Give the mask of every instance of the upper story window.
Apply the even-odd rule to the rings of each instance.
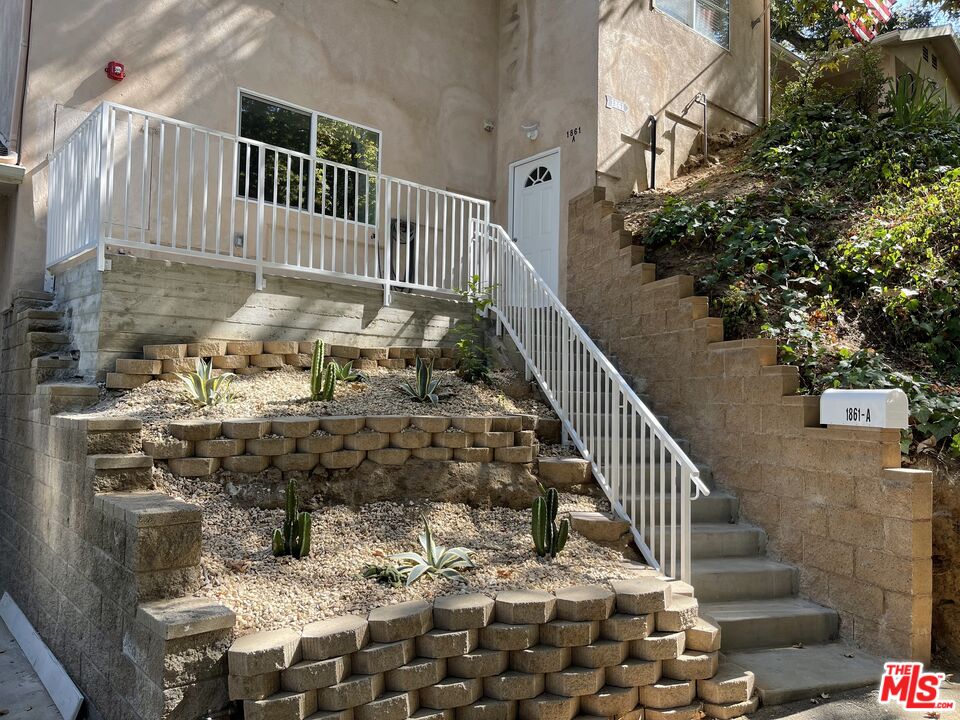
[[[656,0],[656,7],[671,16],[692,28],[697,32],[725,48],[729,49],[730,11],[730,0]]]
[[[375,222],[376,179],[367,173],[379,173],[380,155],[380,132],[313,111],[293,107],[245,93],[240,95],[239,134],[254,143],[239,142],[237,193],[240,197],[259,198],[260,153],[263,152],[264,201],[338,218],[363,222]]]

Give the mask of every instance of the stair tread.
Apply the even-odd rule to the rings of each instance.
[[[699,574],[737,572],[741,573],[748,572],[795,572],[795,567],[761,556],[725,556],[721,557],[701,558],[692,558],[692,570],[695,575]]]
[[[833,693],[868,686],[876,686],[882,672],[883,660],[841,643],[830,643],[821,645],[736,651],[725,653],[726,660],[753,672],[755,676],[755,684],[764,705],[773,705],[818,696],[822,693]]]
[[[835,611],[811,601],[792,596],[781,598],[727,601],[703,604],[703,613],[720,622],[727,621],[747,621],[766,618],[777,618],[804,615],[836,615]]]

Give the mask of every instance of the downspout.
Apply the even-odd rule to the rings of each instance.
[[[771,34],[772,30],[771,17],[771,5],[770,0],[765,0],[763,15],[763,71],[762,86],[763,90],[762,105],[762,125],[768,124],[771,118],[771,74],[772,70],[771,51]]]
[[[650,128],[651,166],[651,171],[649,189],[653,190],[656,189],[657,156],[658,148],[658,124],[657,117],[651,113],[648,120]]]
[[[11,132],[10,145],[15,147],[19,157],[18,162],[23,164],[23,150],[21,141],[23,129],[23,121],[25,110],[25,101],[27,86],[27,79],[32,22],[33,0],[25,0],[23,25],[21,32],[20,55],[21,61],[20,66],[21,78],[19,104],[15,135]]]

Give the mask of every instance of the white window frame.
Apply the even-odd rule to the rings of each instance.
[[[730,53],[730,32],[731,20],[734,4],[733,0],[731,2],[730,9],[725,11],[721,8],[716,6],[709,0],[687,0],[691,7],[691,18],[693,24],[689,24],[678,18],[672,14],[660,8],[658,0],[650,0],[654,10],[694,32],[698,36]],[[727,13],[728,23],[727,41],[726,45],[719,43],[712,37],[703,33],[695,27],[697,5],[701,2],[714,5],[717,10]]]
[[[317,162],[317,121],[320,117],[340,122],[373,132],[377,133],[378,139],[378,148],[377,167],[375,171],[365,170],[380,176],[382,171],[383,141],[383,132],[379,129],[306,107],[262,93],[238,86],[236,105],[236,128],[235,133],[239,143],[248,140],[254,142],[262,142],[251,138],[245,138],[240,132],[242,98],[245,96],[295,111],[311,115],[311,133],[309,154],[312,162]],[[250,200],[239,194],[236,179],[234,177],[233,186],[234,200]],[[360,220],[352,220],[337,217],[338,221],[368,225]],[[319,212],[315,210],[311,214],[320,218],[330,218],[325,212]],[[305,209],[298,212],[310,212]]]

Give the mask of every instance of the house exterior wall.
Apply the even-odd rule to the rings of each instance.
[[[24,124],[23,162],[29,170],[17,202],[16,255],[8,269],[0,274],[0,307],[9,303],[12,286],[38,288],[42,285],[47,187],[46,155],[101,101],[109,100],[232,133],[236,131],[238,87],[382,130],[382,172],[487,199],[494,195],[495,138],[483,130],[484,119],[497,117],[497,0],[425,0],[395,3],[390,0],[328,0],[322,3],[280,3],[258,0],[240,4],[186,3],[175,0],[107,0],[97,4],[52,1],[34,4]],[[126,64],[127,78],[117,84],[106,77],[102,68],[111,58]]]
[[[499,110],[497,126],[496,197],[493,220],[510,230],[509,165],[542,152],[560,147],[561,174],[559,271],[561,298],[566,274],[566,215],[563,211],[570,199],[595,183],[597,136],[597,112],[598,0],[503,0],[500,4],[499,27]],[[533,141],[528,139],[520,125],[539,122],[539,137]],[[577,134],[566,134],[576,129],[581,131]]]
[[[705,92],[710,102],[708,121],[710,133],[725,129],[749,131],[763,122],[766,103],[763,78],[766,48],[763,0],[741,0],[731,3],[729,51],[647,3],[630,0],[602,0],[599,29],[598,162],[600,185],[607,187],[617,202],[633,191],[648,188],[650,152],[640,144],[625,141],[622,136],[649,141],[648,117],[652,114],[659,118],[658,144],[666,150],[657,158],[657,178],[659,183],[673,178],[698,141],[699,132],[666,117],[667,109],[700,124],[703,110],[692,102],[698,92]],[[606,108],[606,94],[627,102],[627,112]]]

